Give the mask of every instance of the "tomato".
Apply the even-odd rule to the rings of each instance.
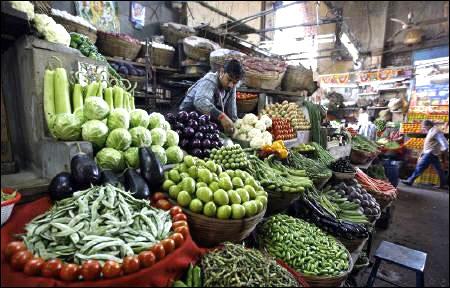
[[[181,213],[176,215],[172,218],[172,221],[176,222],[177,221],[187,221],[187,216],[185,214]]]
[[[184,242],[184,238],[183,234],[179,233],[175,233],[173,234],[169,237],[170,239],[174,240],[176,248],[180,247],[183,243]],[[182,227],[184,227],[183,225]]]
[[[151,197],[151,201],[152,203],[156,203],[158,200],[163,199],[167,199],[167,197],[164,193],[160,192],[158,192],[154,193]]]
[[[26,246],[25,245],[22,241],[12,241],[14,242],[10,242],[6,247],[5,252],[5,256],[8,260],[15,254],[20,251],[27,250]]]
[[[97,260],[87,260],[82,264],[80,273],[82,276],[85,281],[95,280],[100,277],[100,274],[102,270],[102,268]]]
[[[182,226],[174,229],[175,232],[180,233],[183,235],[184,239],[187,239],[189,234],[189,228],[186,226]]]
[[[60,273],[59,275],[62,280],[67,281],[73,281],[78,280],[78,278],[80,274],[80,266],[76,264],[72,263],[67,263],[69,264],[66,264],[61,268]]]
[[[11,259],[11,265],[14,270],[21,271],[23,270],[26,263],[33,258],[33,254],[29,251],[27,250],[23,250],[14,254]]]
[[[141,266],[141,267],[145,267],[144,268],[152,266],[156,262],[156,258],[155,254],[151,251],[142,251],[138,256]]]
[[[181,207],[179,206],[175,206],[171,208],[170,211],[171,216],[173,217],[178,214],[183,212]]]
[[[52,278],[57,278],[63,265],[61,260],[59,259],[53,259],[46,261],[43,265],[41,271],[42,276]]]
[[[177,227],[184,226],[188,226],[187,222],[182,220],[182,221],[173,222],[172,227],[172,229],[176,229]]]
[[[169,201],[164,199],[161,199],[156,202],[156,207],[161,209],[164,210],[169,210],[172,206]]]
[[[109,260],[104,263],[102,270],[103,277],[109,279],[117,277],[121,275],[122,273],[121,265],[118,263],[114,261]]]
[[[162,246],[163,245],[165,252],[166,255],[174,251],[176,247],[175,241],[172,239],[168,238],[161,241]]]
[[[158,243],[151,247],[150,251],[153,252],[153,253],[158,261],[165,257],[166,253],[165,252],[164,247],[163,245]]]
[[[25,264],[24,271],[25,274],[31,276],[37,276],[41,274],[41,270],[43,265],[45,262],[46,261],[41,258],[33,258],[30,260]]]
[[[126,256],[123,260],[123,265],[122,263],[123,270],[125,274],[130,274],[139,271],[140,267],[140,262],[138,256]]]

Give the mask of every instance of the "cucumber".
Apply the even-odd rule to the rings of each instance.
[[[47,125],[50,131],[51,123],[51,118],[55,113],[54,85],[54,81],[55,71],[48,69],[46,69],[44,75],[44,92],[43,99],[44,113]]]
[[[79,84],[74,84],[72,99],[73,101],[73,105],[74,111],[78,108],[79,108],[83,107],[83,103],[82,86]]]
[[[66,70],[63,68],[56,68],[54,78],[54,87],[55,109],[55,114],[66,113],[72,113],[71,108],[70,99],[69,84]]]
[[[109,87],[108,86],[105,90],[104,96],[104,100],[108,103],[110,110],[111,111],[113,111],[114,107],[113,96],[113,88]]]

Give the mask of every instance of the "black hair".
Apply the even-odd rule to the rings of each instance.
[[[375,118],[374,116],[370,116],[369,119],[370,122],[374,122]]]
[[[434,125],[433,121],[429,120],[424,120],[423,123],[423,125],[429,127],[433,127]]]
[[[243,78],[244,72],[242,66],[239,61],[235,59],[231,59],[231,60],[226,61],[224,65],[224,72],[226,73],[232,78],[236,80],[239,80]]]

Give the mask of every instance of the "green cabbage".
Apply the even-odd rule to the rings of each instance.
[[[170,123],[168,123],[168,122],[164,120],[164,122],[163,120],[160,124],[160,128],[162,128],[166,131],[169,131],[171,128]]]
[[[161,125],[165,119],[163,115],[157,112],[154,112],[150,114],[149,119],[149,124],[148,128],[151,130],[155,128],[162,128]]]
[[[140,109],[134,109],[130,114],[130,123],[131,127],[137,127],[139,126],[147,128],[149,121],[149,117],[148,113],[144,110]]]
[[[124,170],[126,165],[125,164],[125,159],[122,153],[112,148],[102,148],[97,154],[95,158],[96,161],[100,168],[104,169],[105,170],[112,170],[115,172],[120,172]]]
[[[152,136],[149,130],[141,126],[130,129],[129,131],[131,135],[132,139],[132,146],[137,147],[149,147],[152,143]]]
[[[160,128],[155,128],[151,130],[152,144],[155,145],[163,146],[166,141],[166,132],[164,129]]]
[[[176,146],[172,146],[167,149],[166,148],[167,163],[170,164],[174,164],[179,163],[183,161],[183,152],[180,147]]]
[[[81,133],[81,127],[82,123],[78,117],[73,114],[67,113],[60,113],[59,115],[58,113],[54,119],[52,130],[51,128],[53,134],[57,139],[65,141],[75,141],[80,139]]]
[[[166,141],[165,145],[166,147],[177,146],[179,142],[179,134],[172,130],[168,130],[166,134]]]
[[[73,114],[80,120],[83,125],[87,120],[84,116],[84,109],[81,107],[80,107],[76,109]]]
[[[125,159],[128,166],[134,168],[139,168],[139,157],[138,152],[139,148],[135,147],[131,147],[125,151],[124,154]]]
[[[111,131],[117,128],[121,128],[128,129],[130,124],[130,116],[127,110],[123,108],[116,108],[109,114],[107,122],[108,127]]]
[[[93,143],[97,148],[102,148],[105,144],[108,134],[108,127],[102,121],[96,120],[92,120],[85,122],[82,126],[82,138],[84,141],[88,141]]]
[[[85,101],[84,106],[84,116],[89,120],[101,120],[105,119],[108,115],[110,111],[109,106],[101,97],[97,97],[93,96],[92,97],[88,97]]]
[[[107,138],[106,143],[106,147],[111,148],[113,148],[120,151],[124,151],[130,147],[132,140],[132,138],[130,134],[127,129],[121,128],[117,128],[110,132],[110,133]]]
[[[158,145],[153,145],[152,144],[151,149],[159,160],[162,165],[165,165],[167,162],[167,156],[165,151],[163,147]]]

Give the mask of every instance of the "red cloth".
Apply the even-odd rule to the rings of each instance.
[[[50,278],[40,277],[30,277],[21,272],[14,271],[6,260],[4,254],[4,250],[9,242],[14,240],[13,235],[19,233],[24,233],[24,226],[35,217],[47,211],[52,205],[51,201],[47,196],[31,203],[15,206],[10,219],[4,225],[1,229],[1,287],[53,287],[58,286],[83,287],[91,287],[95,286],[100,287],[115,287],[120,286],[124,287],[137,286],[158,286],[158,287],[171,285],[174,280],[179,278],[185,271],[190,263],[195,263],[206,250],[200,248],[195,244],[190,236],[186,240],[182,246],[151,267],[139,271],[135,273],[118,278],[109,280],[88,281],[66,282]]]

